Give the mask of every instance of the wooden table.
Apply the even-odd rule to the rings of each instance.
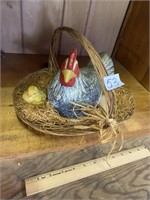
[[[106,155],[110,151],[110,146],[107,144],[100,144],[96,138],[90,137],[85,138],[83,143],[80,143],[81,137],[74,137],[70,139],[51,136],[46,136],[42,134],[38,135],[18,121],[14,111],[12,99],[12,93],[17,83],[24,77],[30,73],[46,67],[46,64],[48,57],[47,55],[26,55],[6,54],[2,59],[2,73],[1,104],[1,138],[0,142],[1,148],[0,152],[1,156],[1,199],[26,199],[24,184],[24,180],[25,178],[40,174],[74,164]],[[30,199],[102,199],[150,199],[149,190],[150,192],[149,177],[149,158],[147,158],[107,172],[100,174],[69,184],[32,196]],[[125,143],[123,149],[126,149],[143,144],[149,147],[150,145],[149,133],[150,129],[149,116],[149,94],[116,60],[115,64],[116,72],[119,72],[122,80],[133,94],[136,101],[136,110],[132,118],[124,122],[120,125],[124,133]],[[81,65],[85,65],[88,59],[83,57],[79,59]],[[63,58],[59,58],[60,64]]]

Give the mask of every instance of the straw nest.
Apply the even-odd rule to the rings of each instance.
[[[103,77],[107,75],[102,63],[101,59],[98,54],[87,39],[74,30],[70,28],[66,27],[56,29],[54,33],[50,50],[49,69],[44,69],[30,74],[21,81],[17,86],[14,91],[13,95],[14,105],[16,112],[17,116],[26,124],[36,130],[46,134],[50,134],[60,136],[74,136],[91,134],[95,133],[99,134],[101,142],[106,142],[114,140],[114,145],[118,136],[121,132],[119,129],[118,123],[129,118],[134,112],[135,103],[132,95],[126,88],[122,87],[112,91],[106,91],[103,81]],[[85,113],[85,117],[79,117],[75,119],[71,119],[64,117],[60,116],[59,114],[47,100],[43,104],[37,105],[33,105],[28,103],[23,100],[22,96],[25,90],[31,85],[35,85],[40,89],[47,95],[47,87],[50,81],[56,73],[58,71],[57,64],[54,54],[54,49],[57,32],[58,33],[63,31],[65,31],[81,43],[88,53],[91,60],[98,76],[102,87],[107,109],[105,111],[103,107],[99,106],[96,108],[85,104],[79,105],[81,110]],[[73,103],[75,107],[78,104]]]

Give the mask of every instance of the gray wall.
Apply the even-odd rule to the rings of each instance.
[[[1,43],[2,51],[12,53],[49,53],[49,47],[52,34],[55,29],[60,26],[69,26],[77,30],[82,34],[86,35],[98,52],[102,51],[106,51],[111,54],[126,11],[130,0],[110,0],[112,1],[104,0],[37,0],[1,0]],[[63,33],[58,45],[60,49],[60,54],[68,54],[72,48],[77,47],[78,49],[78,54],[84,55],[86,51],[71,38],[67,35]]]

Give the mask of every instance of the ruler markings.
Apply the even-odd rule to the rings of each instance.
[[[138,147],[136,147],[132,149],[116,153],[111,155],[96,159],[77,164],[67,167],[50,172],[39,175],[29,178],[25,179],[26,192],[27,196],[29,196],[50,189],[78,180],[97,174],[117,167],[139,160],[146,157],[150,156],[150,152],[146,147],[142,146]]]

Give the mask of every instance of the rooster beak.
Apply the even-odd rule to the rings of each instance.
[[[72,78],[76,77],[75,73],[72,71],[68,69],[66,69],[62,71],[62,75],[63,73],[65,83],[68,83]]]

